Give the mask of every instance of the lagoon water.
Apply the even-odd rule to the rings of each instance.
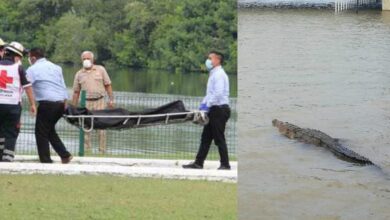
[[[357,14],[350,12],[336,14],[330,10],[239,10],[238,110],[239,158],[239,219],[390,219],[390,13],[378,11],[362,11]],[[379,166],[359,166],[340,160],[325,149],[299,143],[281,136],[271,123],[274,118],[304,127],[318,129],[334,137],[339,138],[353,150],[367,157]]]
[[[193,96],[204,96],[208,77],[207,73],[196,72],[186,73],[176,73],[163,70],[147,69],[140,69],[113,67],[107,67],[107,71],[112,81],[113,90],[116,91],[137,92],[159,94],[169,94]],[[71,88],[73,84],[74,76],[80,67],[74,66],[67,66],[63,65],[64,76],[67,87]],[[233,97],[237,97],[237,74],[228,72],[230,83],[230,95]]]

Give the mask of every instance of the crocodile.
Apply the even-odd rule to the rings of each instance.
[[[333,153],[339,158],[343,160],[363,165],[373,165],[373,163],[367,158],[353,151],[340,143],[339,139],[333,138],[325,133],[321,131],[313,129],[307,128],[302,128],[295,125],[287,122],[283,122],[276,119],[272,120],[273,126],[277,128],[281,134],[291,139],[294,139],[304,143],[311,144],[329,149]]]

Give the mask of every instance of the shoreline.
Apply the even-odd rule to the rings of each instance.
[[[299,1],[295,1],[291,0],[290,1],[282,0],[238,0],[238,9],[316,9],[335,10],[335,1],[308,0]],[[358,9],[381,9],[382,5],[380,1],[379,3],[360,5]],[[354,10],[352,8],[348,10]]]

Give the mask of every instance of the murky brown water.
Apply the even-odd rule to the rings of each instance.
[[[371,11],[335,14],[331,11],[307,10],[239,10],[239,17],[239,117],[239,219],[390,219],[390,13]],[[340,160],[324,149],[299,143],[281,136],[271,124],[273,118],[291,122],[300,126],[318,129],[334,137],[341,138],[355,151],[367,157],[380,166],[381,169],[371,166],[357,166]]]

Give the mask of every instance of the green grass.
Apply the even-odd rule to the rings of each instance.
[[[180,180],[148,179],[105,176],[76,175],[72,176],[44,175],[0,175],[0,207],[1,219],[133,219],[236,219],[237,211],[236,184],[215,182]]]

